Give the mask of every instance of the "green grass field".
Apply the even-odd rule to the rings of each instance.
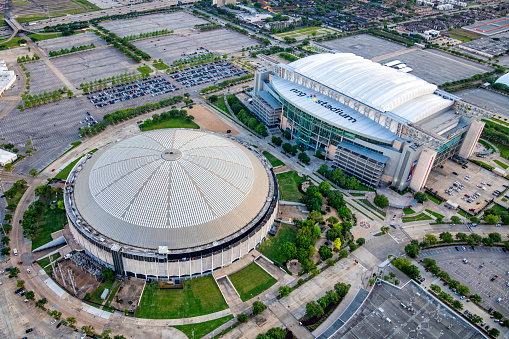
[[[32,240],[32,249],[40,247],[48,242],[52,241],[51,234],[52,233],[62,229],[67,221],[66,215],[64,210],[59,209],[56,205],[51,206],[51,202],[48,197],[41,197],[41,199],[45,204],[38,216],[35,226],[37,230]],[[59,193],[56,199],[52,195],[51,199],[55,199],[56,201],[63,200],[63,195]]]
[[[50,275],[51,266],[48,266],[51,262],[59,258],[60,258],[60,254],[58,252],[50,256],[37,261],[37,263],[40,267],[44,269],[47,274]]]
[[[466,42],[477,39],[482,36],[476,33],[459,28],[460,29],[455,29],[444,34],[452,38],[457,39],[463,42],[463,43]]]
[[[230,320],[233,319],[233,315],[228,315],[228,316],[221,318],[209,321],[196,324],[182,325],[172,326],[183,332],[190,338],[198,339],[203,337],[214,330],[216,328],[224,324]]]
[[[214,279],[211,275],[183,281],[184,289],[171,289],[159,290],[157,282],[153,283],[147,284],[143,292],[143,295],[136,313],[136,317],[142,318],[159,319],[172,319],[186,317],[192,317],[217,312],[228,308],[228,307]]]
[[[90,295],[90,299],[89,300],[96,303],[101,304],[103,303],[103,300],[100,298],[105,289],[107,289],[111,290],[111,289],[113,285],[114,281],[110,281],[112,282],[105,282],[98,286],[98,288]]]
[[[60,180],[66,180],[70,173],[73,168],[77,163],[84,155],[81,156],[72,162],[59,172],[54,178]],[[87,153],[90,154],[92,154],[96,152],[98,150],[96,149],[93,150]],[[77,146],[73,145],[73,146],[71,149]]]
[[[283,257],[280,251],[281,245],[286,242],[295,242],[296,237],[297,233],[297,228],[294,226],[286,224],[281,224],[280,228],[276,235],[277,236],[268,236],[264,242],[258,247],[258,251],[277,264],[282,265],[283,263]]]
[[[154,130],[158,129],[175,128],[182,128],[199,129],[199,127],[196,123],[192,121],[188,122],[187,123],[186,118],[170,118],[169,120],[163,121],[157,124],[154,124],[147,127],[142,127],[141,130],[144,131]]]
[[[15,47],[19,47],[19,42],[20,38],[18,37],[14,37],[14,38],[7,42],[3,43],[0,40],[0,48],[3,47],[8,48]]]
[[[432,195],[427,192],[425,194],[427,195],[428,199],[439,205],[442,204],[442,201],[441,201]]]
[[[276,177],[278,181],[280,195],[280,199],[284,201],[300,202],[303,195],[298,189],[299,185],[303,183],[304,179],[298,176],[297,172],[291,171],[277,174]]]
[[[493,149],[494,152],[498,151],[498,150],[494,148],[491,144],[483,140],[479,140],[477,141],[488,149]]]
[[[364,191],[374,191],[374,189],[365,185],[361,183],[359,183],[359,188],[358,186],[357,190]]]
[[[498,160],[492,160],[497,164],[498,164],[501,168],[506,169],[509,167],[509,165],[507,165]]]
[[[13,204],[16,206],[18,205],[23,195],[28,188],[28,186],[24,186],[26,187],[22,189],[18,189],[15,194],[12,198],[6,198],[8,204]]]
[[[491,209],[495,211],[499,216],[508,214],[508,210],[500,205],[494,204],[492,208]]]
[[[415,221],[426,220],[433,220],[432,218],[427,215],[423,213],[420,214],[416,216],[408,217],[403,217],[402,220],[403,223]]]
[[[403,209],[404,214],[413,214],[416,212],[411,208],[407,208]]]
[[[90,2],[86,0],[72,0],[75,2],[79,4],[85,8],[87,8],[89,10],[100,10],[101,8]]]
[[[301,28],[291,31],[277,34],[275,35],[282,38],[289,37],[296,37],[300,35],[308,36],[313,36],[314,32],[316,36],[317,35],[332,33],[338,32],[339,31],[333,29],[320,27],[303,27],[305,28]]]
[[[48,17],[52,18],[61,17],[65,15],[66,14],[56,14],[54,13],[49,15],[47,14],[38,13],[36,14],[31,14],[21,15],[16,18],[18,22],[22,23],[35,21],[46,20],[48,19]]]
[[[29,34],[28,37],[35,41],[40,41],[57,38],[62,37],[62,33],[60,32],[56,33],[38,34]],[[85,32],[81,31],[75,31],[74,34],[80,34]]]
[[[246,301],[258,295],[269,288],[278,281],[270,275],[254,262],[234,274],[229,275],[229,279],[241,297],[242,301]]]
[[[153,71],[152,70],[149,66],[141,66],[136,69],[142,74],[149,74]]]
[[[231,116],[231,115],[227,108],[225,103],[224,98],[223,96],[219,96],[217,102],[213,105],[215,106],[220,110],[226,113],[226,114]]]
[[[285,164],[280,160],[270,153],[266,151],[262,151],[263,155],[267,158],[273,167],[275,167],[284,166]]]
[[[158,62],[153,64],[154,68],[158,69],[159,70],[164,70],[170,67],[166,65],[166,64],[162,62]]]
[[[437,218],[442,218],[442,219],[446,217],[436,212],[432,211],[428,209],[426,209],[426,213],[427,212],[431,214]]]

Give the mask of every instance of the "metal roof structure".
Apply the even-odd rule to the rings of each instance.
[[[506,73],[506,74],[502,76],[495,81],[495,83],[505,84],[505,85],[509,86],[509,73]]]
[[[439,112],[453,105],[452,101],[444,99],[434,93],[438,87],[412,75],[379,64],[351,53],[323,53],[302,58],[285,66],[286,68],[304,76],[376,109],[382,112],[391,112],[413,123]]]
[[[77,208],[86,222],[98,232],[118,242],[136,247],[155,248],[166,246],[170,249],[182,249],[216,242],[240,230],[257,217],[267,201],[269,193],[269,177],[265,166],[252,151],[222,135],[196,130],[177,129],[173,130],[156,130],[137,134],[101,149],[83,164],[76,178],[74,193]]]
[[[274,76],[272,80],[272,86],[277,93],[286,100],[307,113],[333,125],[345,130],[370,139],[377,140],[390,143],[395,140],[401,140],[398,136],[368,117],[341,103],[308,88]]]

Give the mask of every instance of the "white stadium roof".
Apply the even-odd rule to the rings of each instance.
[[[166,246],[171,249],[178,249],[209,244],[229,236],[240,230],[257,217],[267,200],[269,192],[269,180],[266,169],[254,153],[241,145],[223,136],[196,130],[156,130],[138,134],[111,145],[95,153],[83,166],[76,179],[75,190],[76,206],[87,223],[100,233],[116,241],[129,245],[147,248]]]
[[[350,53],[339,53],[333,54],[325,53],[306,57],[286,65],[286,68],[311,79],[347,96],[383,112],[392,112],[411,122],[417,122],[452,105],[452,102],[433,94],[438,87],[412,75],[379,64]]]
[[[496,80],[495,83],[499,83],[504,84],[508,86],[509,86],[509,73],[507,73]]]
[[[378,140],[383,142],[390,143],[394,140],[399,139],[397,135],[364,115],[347,106],[313,90],[289,81],[274,76],[271,83],[274,89],[286,100],[300,109],[311,115],[340,128],[353,133],[364,136],[370,139]]]

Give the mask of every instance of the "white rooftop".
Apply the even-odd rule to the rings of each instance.
[[[334,100],[329,97],[312,90],[308,88],[280,78],[274,77],[271,82],[274,89],[286,100],[307,113],[342,129],[370,139],[377,140],[390,144],[393,140],[399,139],[399,137],[388,129],[372,120],[368,117],[341,103]]]
[[[1,149],[0,150],[0,164],[6,165],[4,164],[10,163],[17,159],[17,155],[14,153]]]
[[[158,130],[137,134],[98,151],[84,165],[77,177],[75,188],[76,206],[85,220],[97,231],[119,242],[136,246],[152,248],[167,246],[171,249],[185,248],[210,243],[235,233],[255,218],[265,204],[269,191],[269,180],[264,166],[251,151],[226,137],[201,131],[180,130]]]
[[[434,94],[437,86],[429,83],[408,73],[401,72],[395,69],[381,65],[351,53],[324,53],[303,58],[287,65],[286,68],[313,80],[376,109],[383,112],[391,112],[411,122],[416,122],[453,105],[452,102]]]
[[[495,83],[499,83],[504,84],[508,86],[509,86],[509,73],[506,73],[506,74],[502,76],[495,81]]]

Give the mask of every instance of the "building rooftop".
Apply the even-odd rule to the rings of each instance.
[[[76,207],[84,220],[97,232],[120,243],[143,248],[157,248],[164,245],[171,249],[181,249],[213,243],[238,232],[257,217],[266,204],[270,192],[268,170],[252,151],[222,135],[194,130],[156,130],[137,134],[101,149],[83,163],[78,163],[74,187],[74,196]]]
[[[338,144],[338,147],[341,147],[369,158],[377,161],[381,163],[386,163],[389,158],[389,157],[382,154],[371,151],[359,146],[346,142],[343,141]]]
[[[438,87],[408,73],[400,72],[393,68],[384,66],[351,53],[324,53],[303,58],[287,65],[286,68],[320,83],[336,91],[383,112],[391,112],[409,122],[416,122],[445,109],[453,105],[452,101],[444,99],[434,93]]]
[[[369,118],[349,107],[324,95],[310,89],[280,78],[274,77],[272,81],[273,88],[286,100],[307,113],[340,128],[373,140],[378,140],[386,143],[390,143],[395,140],[400,140],[400,138],[389,130]]]
[[[17,155],[14,153],[1,149],[0,150],[0,163],[4,164],[5,163],[10,163],[15,160],[17,159]]]
[[[274,109],[278,109],[282,107],[282,105],[276,100],[266,91],[260,91],[256,93],[268,104]]]
[[[496,34],[504,32],[509,30],[509,18],[504,17],[500,18],[480,21],[475,23],[475,24],[462,27],[464,29],[472,31],[481,34],[490,36]]]

